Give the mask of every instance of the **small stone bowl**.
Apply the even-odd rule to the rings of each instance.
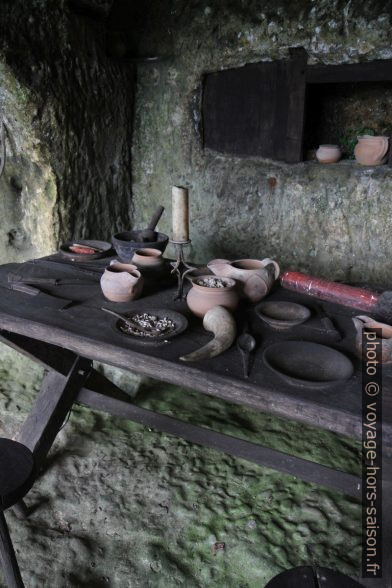
[[[128,263],[132,261],[135,250],[139,249],[148,248],[158,249],[163,253],[168,245],[169,237],[165,234],[158,232],[157,235],[156,241],[152,242],[151,241],[139,242],[134,240],[139,237],[141,231],[123,231],[125,232],[118,233],[112,237],[112,242],[118,256],[123,262]]]
[[[300,304],[286,301],[263,301],[255,307],[256,314],[267,324],[271,327],[277,330],[286,330],[302,323],[309,319],[311,312],[308,308]]]

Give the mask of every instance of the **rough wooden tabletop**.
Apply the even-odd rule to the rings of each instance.
[[[17,333],[71,350],[83,356],[158,379],[187,387],[262,411],[271,413],[358,438],[361,436],[361,365],[353,355],[355,331],[351,319],[355,311],[332,305],[326,305],[345,337],[337,344],[319,329],[320,320],[314,311],[309,322],[279,334],[265,325],[251,308],[248,314],[251,330],[258,342],[250,378],[244,379],[240,354],[235,345],[219,357],[191,364],[180,362],[179,357],[198,348],[211,338],[211,334],[204,331],[201,321],[192,316],[184,302],[173,301],[177,283],[166,280],[156,283],[148,279],[142,298],[130,303],[110,303],[104,298],[99,285],[99,277],[108,260],[101,260],[82,265],[91,269],[88,273],[56,256],[20,264],[0,265],[0,328]],[[355,372],[351,380],[324,390],[309,389],[287,384],[265,365],[262,357],[264,349],[270,344],[287,339],[307,340],[327,344],[348,354],[354,363]],[[103,305],[121,313],[133,309],[166,308],[176,310],[186,315],[189,321],[189,329],[167,343],[157,345],[146,345],[117,331],[115,327],[116,319],[100,310]],[[70,308],[65,310],[49,308],[37,297],[7,289],[9,271],[25,277],[50,277],[74,282],[66,285],[40,287],[44,292],[78,302]],[[383,368],[383,423],[385,441],[392,445],[392,368]],[[269,298],[302,302],[312,309],[316,302],[310,298],[285,291],[277,287]],[[243,313],[238,313],[236,317],[240,331]]]

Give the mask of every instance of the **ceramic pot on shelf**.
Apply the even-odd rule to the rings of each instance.
[[[203,276],[197,276],[189,279],[193,285],[187,295],[186,302],[191,311],[198,317],[203,318],[207,311],[216,306],[221,306],[230,311],[234,311],[237,307],[239,303],[239,293],[238,293],[235,280],[221,276],[216,276],[216,278],[221,280],[225,283],[225,287],[210,287],[202,285],[197,282],[203,282],[203,280],[212,278],[208,275]]]
[[[107,299],[113,302],[128,302],[135,299],[140,296],[143,286],[143,278],[140,272],[135,265],[122,263],[113,260],[110,265],[106,267],[100,281],[102,292]]]
[[[207,264],[208,269],[216,275],[225,276],[231,278],[240,282],[244,296],[253,302],[258,302],[268,294],[272,286],[280,274],[280,268],[276,261],[266,258],[262,260],[252,259],[243,259],[230,262],[224,259],[214,259]]]
[[[362,135],[364,136],[357,136],[358,142],[354,150],[355,157],[358,163],[365,166],[376,166],[385,163],[387,158],[386,156],[389,145],[389,137],[379,136]]]
[[[337,145],[328,144],[320,145],[316,152],[317,160],[321,163],[335,163],[340,160],[342,153],[340,147]]]

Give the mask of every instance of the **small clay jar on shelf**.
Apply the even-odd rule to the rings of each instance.
[[[328,144],[323,144],[318,147],[316,153],[316,157],[319,162],[325,164],[330,163],[334,163],[338,162],[341,158],[342,154],[340,147],[338,145]]]
[[[105,269],[100,281],[102,292],[107,299],[113,302],[128,302],[139,297],[142,291],[143,285],[143,278],[140,272],[135,265],[122,263],[117,261],[113,261]]]

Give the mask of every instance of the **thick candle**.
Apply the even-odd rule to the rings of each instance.
[[[187,188],[172,186],[172,212],[173,234],[173,241],[189,241],[189,219],[188,192]]]

